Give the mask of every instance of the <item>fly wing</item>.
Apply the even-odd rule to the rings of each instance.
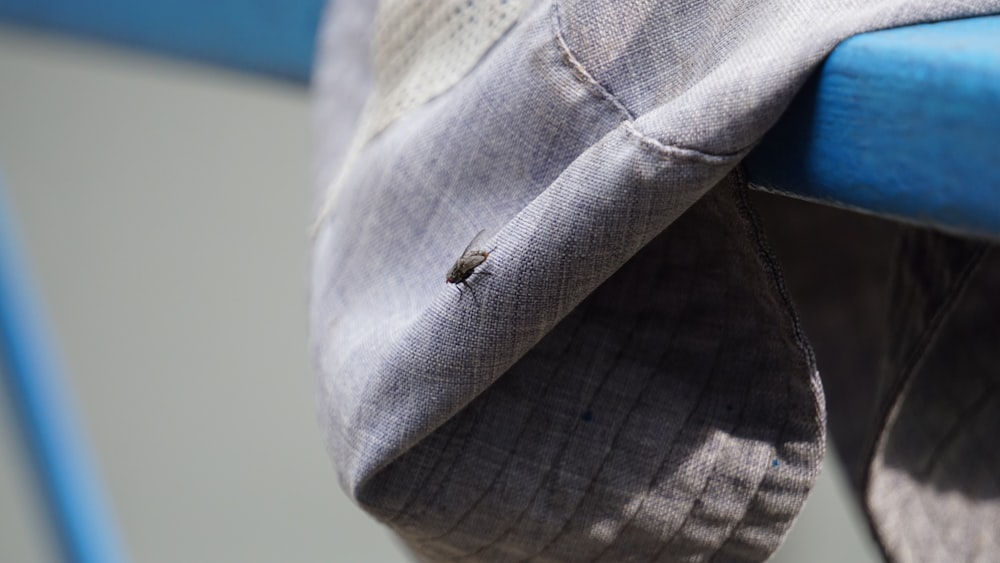
[[[483,249],[479,248],[481,244],[484,240],[485,229],[478,232],[469,243],[463,251],[460,258],[464,258],[476,251]]]

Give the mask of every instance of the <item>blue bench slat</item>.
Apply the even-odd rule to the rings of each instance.
[[[307,81],[311,73],[316,31],[324,0],[97,0],[84,1],[59,0],[0,0],[0,18],[123,43],[132,46],[235,67],[299,81]]]
[[[789,194],[977,236],[1000,239],[1000,17],[983,17],[880,31],[856,36],[840,44],[799,95],[788,112],[746,160],[748,173],[752,181]]]

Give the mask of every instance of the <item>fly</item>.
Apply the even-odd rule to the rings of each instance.
[[[463,251],[461,255],[456,261],[447,274],[446,278],[446,282],[450,284],[461,284],[472,291],[467,280],[488,257],[490,252],[479,248],[480,243],[485,230],[481,230],[473,238]]]

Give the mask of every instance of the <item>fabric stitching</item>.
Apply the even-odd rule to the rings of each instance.
[[[465,558],[474,556],[497,544],[505,538],[509,537],[511,533],[521,521],[527,511],[537,498],[538,494],[544,489],[544,485],[562,460],[568,446],[571,436],[575,435],[580,425],[577,420],[570,434],[563,442],[563,446],[543,482],[536,490],[523,509],[503,533],[491,542],[462,557]],[[639,317],[636,317],[630,328],[623,345],[618,351],[615,358],[588,402],[588,408],[592,407],[593,398],[597,396],[606,383],[612,371],[619,361],[627,344],[631,339],[639,323]],[[591,486],[594,482],[596,475],[592,474],[586,490],[584,496],[591,490]],[[539,551],[534,555],[529,556],[528,559],[535,556],[546,548],[552,542],[550,541]],[[568,516],[564,523],[572,519],[576,509],[575,507],[573,512]],[[612,440],[612,447],[617,439],[619,432]],[[657,270],[658,274],[663,265],[659,265]],[[600,466],[597,471],[600,472]],[[558,532],[556,537],[560,536]]]
[[[659,549],[647,560],[651,562],[659,560],[666,549],[672,545],[675,545],[675,541],[690,520],[698,504],[704,496],[707,489],[710,483],[710,477],[707,477],[698,495],[680,523],[674,529],[669,536],[663,539]],[[744,417],[745,409],[741,409],[740,417],[734,427],[730,430],[730,434],[735,433],[741,428],[744,423]],[[714,369],[711,377],[710,377],[702,391],[703,395],[711,387],[711,383],[715,377]],[[718,455],[714,455],[712,461],[712,467],[710,471],[714,474],[718,459]],[[723,546],[725,542],[716,547],[713,556]],[[697,410],[696,408],[689,413],[688,418],[694,414]],[[748,507],[753,498],[745,504]],[[727,289],[731,281],[727,280]],[[727,272],[727,276],[731,276],[731,272]],[[699,405],[701,400],[699,396]]]
[[[419,486],[412,489],[402,507],[390,516],[383,519],[384,523],[391,526],[410,509],[420,496],[419,492],[426,489],[431,476],[435,474],[458,433],[454,431],[449,434],[444,447],[440,449],[431,469],[427,473]],[[476,408],[471,427],[462,437],[460,452],[462,452],[477,428],[481,418],[483,407]],[[434,491],[440,491],[450,477],[450,471],[446,471],[445,475]],[[462,456],[459,452],[448,469],[454,467]],[[436,492],[429,497],[436,498]]]
[[[681,424],[680,429],[671,441],[666,453],[661,459],[647,484],[644,494],[640,503],[617,532],[615,537],[616,541],[626,529],[627,530],[644,506],[650,495],[653,487],[665,464],[670,460],[673,453],[680,440],[680,436],[684,428],[688,427],[691,416],[696,411],[704,396],[706,389],[710,386],[707,380],[699,392],[697,398]],[[616,542],[612,541],[603,549],[591,559],[592,563],[598,561],[611,547]],[[666,357],[666,349],[659,356],[655,365],[658,370]],[[675,338],[680,328],[680,322],[674,328],[671,339]],[[685,293],[689,296],[694,283],[692,279]],[[685,299],[685,310],[690,303],[691,299]]]
[[[747,517],[759,496],[762,484],[769,479],[766,472],[757,483],[752,494],[744,505],[744,509],[743,513],[739,519],[733,522],[727,533],[727,537],[715,550],[708,559],[709,562],[715,561],[727,548],[733,540],[733,539],[743,528]],[[783,422],[780,430],[771,449],[776,457],[778,454],[777,444],[784,443],[791,417],[790,412],[786,411],[786,416]],[[784,399],[787,401],[792,397],[791,388],[791,378],[786,378],[785,395]],[[741,425],[743,420],[741,415]]]
[[[563,62],[570,70],[573,76],[586,87],[591,94],[611,104],[619,115],[625,131],[639,142],[640,146],[660,156],[718,164],[730,162],[746,153],[750,147],[746,147],[731,153],[712,153],[695,148],[665,143],[639,130],[635,124],[636,117],[622,102],[593,76],[573,53],[565,38],[561,16],[557,2],[553,2],[551,18],[557,46]]]
[[[666,356],[666,348],[659,355],[655,364],[655,368],[647,377],[642,388],[636,395],[625,419],[616,433],[609,448],[605,453],[596,471],[591,477],[587,488],[569,517],[565,519],[557,534],[536,551],[532,557],[541,555],[559,539],[565,535],[569,525],[573,518],[578,512],[580,506],[593,490],[597,482],[597,478],[602,472],[609,455],[614,446],[619,440],[623,431],[634,413],[637,405],[645,394]],[[658,278],[666,265],[666,261],[659,261],[654,278]],[[618,363],[625,349],[624,344],[612,367]],[[679,330],[680,323],[677,323],[673,332],[672,339],[676,336]],[[687,288],[687,295],[691,292],[694,283],[692,279]],[[681,317],[685,316],[684,312],[690,304],[690,300],[686,300],[684,310],[682,310]],[[677,435],[671,443],[671,450],[677,442]],[[593,560],[595,560],[609,548],[612,542]],[[639,513],[637,508],[635,513]]]
[[[750,204],[748,197],[748,183],[741,165],[736,167],[737,184],[733,187],[737,197],[738,207],[758,251],[758,257],[768,275],[768,279],[779,295],[786,318],[791,324],[793,338],[805,360],[810,379],[816,377],[817,372],[814,352],[806,337],[797,313],[785,286],[780,266],[774,253],[764,235],[762,222]],[[745,526],[746,511],[742,519],[730,532],[729,537],[709,559],[714,560],[730,542]],[[777,445],[784,443],[791,415],[789,410],[781,429],[774,443],[776,456],[778,452]],[[748,510],[758,500],[761,485],[767,480],[767,473],[758,482],[754,492],[746,506]],[[825,450],[825,437],[822,423],[819,423],[821,460]],[[787,377],[786,382],[786,401],[792,397],[792,377]],[[819,399],[817,406],[820,413],[825,412],[825,405]]]
[[[575,77],[582,83],[588,86],[596,96],[610,103],[621,115],[622,121],[634,121],[635,117],[621,102],[591,75],[571,51],[565,39],[561,16],[557,2],[553,2],[551,10],[553,30],[562,60],[570,69]]]
[[[989,404],[997,399],[997,389],[993,383],[989,383],[978,398],[970,405],[963,409],[952,426],[948,430],[939,442],[931,448],[931,454],[928,458],[926,465],[917,472],[915,476],[919,479],[925,479],[929,478],[942,461],[943,453],[953,444],[960,434],[976,421]]]
[[[587,487],[574,507],[564,520],[562,526],[555,536],[534,553],[521,561],[526,561],[543,553],[557,538],[561,536],[566,525],[572,520],[584,499],[591,490],[599,475],[608,454],[620,437],[621,431],[621,426],[613,437],[597,469],[590,475]],[[634,318],[622,345],[617,352],[614,359],[603,376],[601,382],[591,395],[587,408],[592,410],[594,398],[600,394],[622,357],[627,346],[631,341],[640,322],[641,315]],[[546,478],[546,482],[556,472],[564,457],[572,437],[576,436],[581,425],[577,420],[568,438],[563,441],[563,445],[558,455],[557,463],[551,467]],[[508,536],[520,521],[527,510],[535,500],[544,487],[539,487],[535,492],[531,500],[514,523],[505,533],[504,537]],[[658,276],[662,264],[657,269]],[[624,420],[622,426],[626,425]]]
[[[617,538],[634,523],[635,517],[645,504],[663,473],[665,466],[672,458],[676,446],[681,443],[679,432],[677,437],[672,441],[667,455],[662,458],[647,487],[645,495],[634,513],[619,531]],[[698,407],[702,404],[715,376],[714,366],[717,360],[721,347],[716,349],[716,354],[713,363],[713,373],[705,382],[696,400],[681,426],[682,429],[689,427],[691,419],[698,411]],[[649,561],[654,561],[659,558],[663,551],[685,524],[702,495],[698,495],[693,501],[683,518],[670,535],[663,539],[659,548],[651,556]],[[610,545],[591,561],[596,562],[610,549]],[[706,483],[702,489],[702,493],[709,479],[706,477]],[[713,458],[713,470],[715,465]]]
[[[506,530],[492,541],[472,552],[461,557],[464,559],[476,555],[496,545],[509,536],[521,521],[526,513],[535,502],[541,492],[546,489],[545,485],[560,468],[562,464],[570,442],[577,434],[580,424],[578,419],[574,424],[568,436],[563,440],[562,445],[547,473],[528,501],[518,515],[506,529]],[[600,383],[595,388],[588,401],[588,409],[592,408],[594,397],[598,396],[608,380],[624,349],[624,344],[616,355],[615,359],[604,374]],[[626,343],[631,339],[638,324],[638,318],[636,318],[630,327],[626,339]],[[573,512],[566,519],[572,519]],[[591,474],[590,479],[594,479],[595,475]]]
[[[503,474],[514,455],[521,441],[520,439],[529,426],[529,422],[539,407],[536,401],[520,429],[512,447],[508,449],[506,458],[488,486],[483,489],[479,495],[462,514],[458,516],[450,527],[442,533],[432,536],[421,538],[414,538],[415,543],[422,545],[432,541],[443,539],[455,532],[467,516],[473,512],[485,498],[495,487],[499,478]],[[579,322],[567,340],[566,346],[560,353],[559,365],[563,367],[566,363],[562,361],[570,350],[576,335],[585,324],[591,311],[591,305],[588,304],[584,310]],[[548,378],[541,394],[546,395],[554,378]]]
[[[710,478],[706,478],[704,483],[698,496],[694,498],[690,506],[685,513],[683,518],[670,534],[661,540],[660,547],[647,559],[647,563],[659,560],[667,548],[672,545],[674,540],[690,519],[691,515],[700,501],[708,485]],[[694,407],[688,414],[683,425],[687,427],[691,418],[697,411],[697,406],[701,404],[705,394],[711,386],[708,380],[701,391],[697,402]],[[666,462],[671,458],[667,457],[661,463],[657,470],[656,476],[660,475]],[[717,456],[713,456],[712,467],[710,471],[714,471],[716,463]],[[676,439],[671,445],[670,455],[678,442]],[[652,489],[652,481],[649,488]],[[738,425],[734,430],[738,429]]]
[[[929,349],[968,286],[969,281],[982,263],[988,247],[984,242],[976,249],[952,284],[952,289],[945,300],[939,307],[937,312],[933,315],[914,349],[906,359],[902,370],[903,374],[886,396],[892,398],[882,405],[873,427],[878,429],[864,458],[865,469],[861,486],[864,512],[884,558],[892,561],[892,554],[889,550],[890,539],[878,524],[877,519],[868,501],[871,491],[875,458],[881,450],[887,433],[886,428],[901,404],[912,383],[913,376],[923,362]]]
[[[738,207],[747,222],[760,257],[767,271],[769,280],[778,293],[781,300],[782,308],[792,326],[794,340],[807,362],[807,366],[810,370],[810,378],[816,371],[816,363],[815,354],[808,340],[790,295],[785,285],[781,266],[772,248],[764,235],[762,222],[750,204],[748,197],[748,187],[749,183],[742,165],[738,165],[734,170],[738,181],[735,190],[737,194]]]

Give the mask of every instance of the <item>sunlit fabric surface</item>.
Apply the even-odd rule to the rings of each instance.
[[[380,13],[369,2],[337,0],[327,17],[316,76],[317,170],[310,323],[320,396],[320,418],[343,488],[370,513],[393,528],[420,557],[432,561],[586,561],[764,560],[777,548],[808,495],[824,456],[826,413],[816,362],[737,164],[779,116],[809,74],[841,39],[866,30],[1000,10],[1000,2],[858,1],[806,5],[790,1],[730,2],[460,2],[446,35],[425,28],[436,3],[394,1]],[[860,434],[878,436],[869,486],[871,513],[892,556],[919,561],[931,553],[910,546],[922,534],[898,522],[902,502],[885,493],[881,467],[907,472],[910,455],[898,456],[892,445],[912,432],[902,399],[935,399],[907,367],[891,371],[886,414]],[[409,60],[404,51],[440,53],[449,39],[473,53],[443,66],[447,74],[428,78],[436,94],[385,104],[387,83],[414,85],[407,65],[379,68],[374,62]],[[468,289],[445,283],[445,275],[474,233],[486,229],[489,257],[468,280]],[[938,538],[940,549],[974,559],[996,542],[995,535],[958,550],[971,519],[961,531]],[[942,500],[920,525],[932,526],[955,507]],[[902,262],[900,284],[938,288],[936,280],[908,276]],[[997,516],[996,495],[986,494],[977,517]],[[500,14],[518,19],[511,26],[475,21]],[[422,77],[436,66],[415,60]],[[940,286],[950,296],[964,284]],[[941,467],[960,468],[960,457]]]

